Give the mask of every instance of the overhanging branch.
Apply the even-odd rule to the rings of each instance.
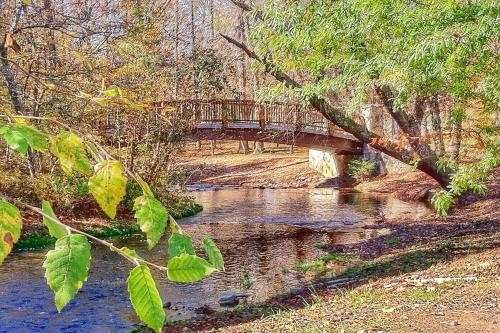
[[[252,12],[252,7],[244,2],[245,1],[234,0],[230,0],[234,5],[240,8],[244,11],[248,12]],[[263,15],[261,11],[259,10],[253,10],[253,13],[254,17],[260,20],[263,20]]]
[[[368,130],[366,127],[359,124],[349,117],[345,115],[343,110],[333,107],[328,101],[321,97],[314,95],[308,98],[308,100],[312,107],[321,113],[325,118],[345,131],[351,134],[359,140],[384,153],[392,157],[408,164],[413,161],[415,156],[413,150],[406,149],[397,143],[382,137]],[[288,88],[302,88],[301,84],[279,69],[276,65],[264,58],[259,57],[256,53],[244,43],[226,35],[220,34],[223,38],[240,49],[244,51],[247,56],[263,64],[266,72],[270,74],[279,81],[284,83]],[[433,161],[428,158],[422,158],[417,168],[432,176],[439,181],[441,185],[446,186],[447,180],[442,178]]]

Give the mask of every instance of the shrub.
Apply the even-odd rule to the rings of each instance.
[[[357,180],[364,180],[374,175],[375,167],[375,162],[369,160],[365,158],[361,158],[359,159],[355,159],[349,162],[346,170],[347,174],[351,176]]]

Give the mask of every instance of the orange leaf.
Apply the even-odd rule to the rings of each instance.
[[[17,53],[21,52],[21,48],[15,39],[11,34],[7,34],[6,36],[5,47],[8,48],[10,47],[13,50]]]

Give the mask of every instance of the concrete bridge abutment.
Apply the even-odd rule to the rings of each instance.
[[[346,168],[348,161],[353,157],[348,155],[341,155],[334,153],[317,149],[309,149],[309,167],[317,171],[327,178],[333,178],[341,176],[345,174]]]

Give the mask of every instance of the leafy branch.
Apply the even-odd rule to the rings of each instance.
[[[56,308],[60,311],[74,298],[87,279],[91,260],[89,239],[105,246],[111,251],[116,252],[134,265],[128,279],[130,299],[139,317],[150,327],[161,332],[165,318],[161,298],[148,267],[164,272],[169,279],[176,282],[189,283],[198,281],[217,271],[224,269],[222,254],[213,241],[209,239],[204,240],[203,247],[208,257],[208,261],[196,255],[191,237],[182,233],[181,229],[160,201],[156,199],[149,185],[138,175],[129,170],[103,147],[82,133],[57,120],[45,117],[0,115],[8,120],[7,124],[0,122],[0,133],[11,148],[17,150],[22,156],[26,156],[29,149],[44,153],[49,151],[57,157],[64,172],[70,176],[74,170],[88,177],[89,190],[101,208],[111,219],[115,219],[117,207],[125,195],[127,176],[135,180],[142,190],[142,195],[136,198],[134,205],[135,217],[141,229],[146,235],[149,249],[153,248],[165,233],[166,227],[170,226],[171,234],[168,244],[169,259],[166,267],[153,263],[142,258],[132,249],[118,248],[111,243],[62,223],[56,216],[49,202],[43,201],[42,209],[20,202],[15,203],[42,216],[51,236],[57,238],[55,248],[47,253],[44,265],[46,272],[47,283],[54,292]],[[18,208],[4,199],[0,199],[0,265],[11,251],[14,245],[20,238],[22,226],[22,217]],[[49,121],[65,129],[56,136],[42,132],[31,126],[11,121],[16,118]],[[91,155],[96,163],[92,172],[91,163],[87,154]]]

